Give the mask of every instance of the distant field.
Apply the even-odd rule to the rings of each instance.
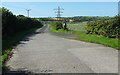
[[[81,22],[79,23],[67,23],[67,28],[71,29],[69,30],[80,31],[87,31],[85,29],[87,22]]]

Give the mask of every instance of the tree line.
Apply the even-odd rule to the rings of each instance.
[[[107,16],[103,17],[97,16],[77,16],[73,17],[66,17],[65,19],[66,21],[73,20],[73,22],[80,22],[89,21],[102,20],[108,20],[113,19],[113,17],[109,17]]]

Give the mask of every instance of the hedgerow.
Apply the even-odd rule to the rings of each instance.
[[[12,41],[7,39],[11,38],[21,32],[27,31],[34,28],[38,27],[42,27],[43,26],[41,22],[37,20],[32,18],[26,17],[23,15],[19,15],[17,16],[12,13],[12,12],[7,9],[3,7],[4,8],[0,8],[0,14],[1,12],[0,17],[2,17],[2,41],[3,47],[2,45],[3,51],[4,54],[4,50],[7,49],[8,49],[6,45],[6,44],[9,45],[9,44],[6,43],[10,41]]]
[[[86,31],[87,29],[87,34],[93,34],[102,35],[106,37],[113,38],[119,38],[120,31],[119,33],[120,27],[120,17],[118,16],[117,16],[112,20],[108,20],[94,21],[88,22],[87,24]]]

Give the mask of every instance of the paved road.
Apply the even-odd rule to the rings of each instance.
[[[12,58],[7,62],[7,67],[8,65],[11,69],[12,70],[27,70],[36,73],[118,73],[118,51],[112,48],[106,47],[98,44],[88,43],[80,41],[67,39],[63,38],[53,35],[50,34],[48,28],[50,27],[46,25],[43,28],[36,30],[36,32],[28,37],[25,38],[26,40],[21,41],[19,45],[14,49],[14,53]]]

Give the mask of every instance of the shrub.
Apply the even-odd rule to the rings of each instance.
[[[62,29],[63,29],[63,26],[61,21],[54,21],[50,22],[50,24],[52,27],[53,28],[57,30]]]
[[[119,38],[120,22],[120,17],[117,16],[113,19],[115,20],[108,20],[96,21],[88,22],[87,24],[86,31],[87,29],[87,34],[93,34],[102,35],[106,37],[113,38]]]

